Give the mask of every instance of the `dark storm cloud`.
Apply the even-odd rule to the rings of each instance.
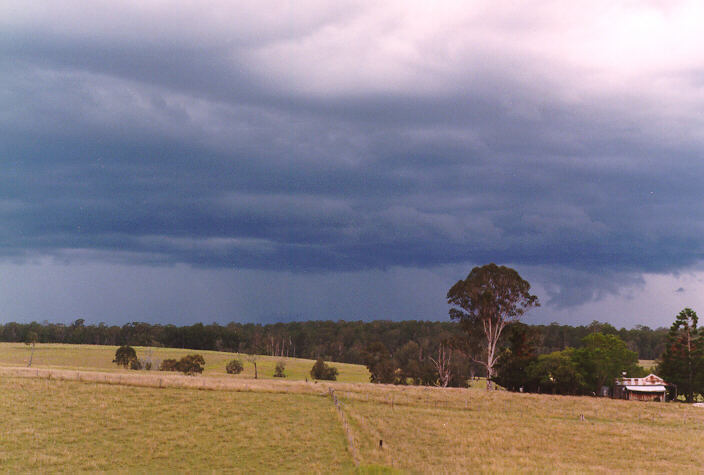
[[[335,272],[495,261],[536,269],[553,303],[563,306],[595,299],[641,281],[640,274],[673,272],[700,262],[704,251],[701,179],[704,175],[701,117],[690,101],[647,90],[650,82],[615,88],[551,50],[519,53],[521,38],[515,30],[509,45],[490,46],[471,19],[467,27],[477,38],[458,30],[416,46],[424,60],[403,62],[376,53],[364,37],[369,7],[346,6],[343,10],[292,19],[286,27],[268,21],[260,30],[241,19],[228,28],[209,14],[197,28],[185,21],[188,13],[164,11],[163,25],[152,30],[142,16],[132,28],[128,13],[116,12],[113,29],[100,30],[106,20],[95,12],[82,12],[83,20],[62,16],[50,29],[41,14],[6,23],[0,33],[3,71],[0,120],[0,220],[0,255],[16,257],[40,254],[69,257],[78,251],[98,257],[159,264],[187,263],[199,267]],[[696,63],[670,75],[696,89]],[[352,29],[359,48],[328,35]],[[378,44],[406,30],[395,24],[397,32],[379,34]],[[377,22],[368,20],[371,37],[379,33]],[[453,41],[461,46],[454,56],[446,50]]]

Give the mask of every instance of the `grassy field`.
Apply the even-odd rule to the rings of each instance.
[[[87,371],[94,370],[114,372],[128,372],[117,367],[112,361],[117,347],[93,345],[37,344],[31,367],[42,368],[71,369]],[[178,359],[187,354],[196,353],[202,354],[206,362],[203,376],[222,376],[249,379],[254,377],[254,366],[246,360],[246,355],[214,351],[192,350],[165,348],[153,348],[135,347],[138,357],[143,359],[149,356],[155,363],[170,358]],[[311,377],[309,373],[315,361],[306,359],[259,356],[257,361],[258,377],[263,379],[272,378],[276,364],[280,360],[285,361],[287,380],[304,380]],[[27,346],[21,343],[0,343],[0,366],[26,366],[30,356],[30,352]],[[369,382],[369,374],[365,366],[342,363],[330,363],[339,370],[338,380],[342,382]],[[245,368],[241,375],[227,375],[225,368],[226,363],[236,357],[242,361]]]
[[[638,364],[642,367],[648,371],[654,371],[657,364],[658,363],[654,360],[639,360]]]
[[[344,472],[354,467],[346,446],[346,440],[331,402],[322,396],[289,393],[233,392],[143,388],[101,384],[0,377],[0,412],[3,416],[3,429],[0,433],[0,467],[3,472],[90,471],[124,470],[145,472],[162,471],[204,471],[208,469],[265,473],[274,472]]]
[[[160,386],[165,376],[158,372],[120,372],[84,373],[103,383],[43,379],[50,370],[13,370],[3,358],[4,368],[0,368],[0,411],[4,422],[0,438],[0,467],[5,471],[91,471],[95,470],[281,472],[365,472],[388,468],[404,472],[462,473],[473,472],[699,472],[704,466],[704,408],[676,403],[645,403],[597,398],[520,394],[480,389],[449,389],[393,386],[343,382],[314,384],[302,381],[254,380],[227,377],[210,368],[209,377],[168,376],[208,390]],[[109,383],[118,378],[129,385],[128,376],[158,387],[143,387]],[[73,353],[92,353],[96,348],[73,347]],[[341,402],[341,411],[335,409],[330,389]],[[19,350],[2,347],[6,355]],[[76,371],[52,370],[56,375]],[[63,367],[80,367],[65,362]]]
[[[339,388],[337,392],[350,421],[361,458],[365,463],[383,465],[411,471],[434,472],[500,471],[559,472],[685,472],[700,471],[704,465],[704,409],[676,403],[645,403],[597,398],[521,394],[496,391],[424,388],[372,387],[364,390]],[[379,450],[378,441],[383,439],[384,449]]]

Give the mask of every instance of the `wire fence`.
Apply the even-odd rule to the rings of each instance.
[[[359,449],[352,433],[350,429],[350,425],[347,417],[343,409],[343,404],[336,395],[335,390],[331,387],[329,387],[328,391],[342,421],[343,428],[345,432],[348,443],[348,447],[352,456],[355,465],[359,465]]]

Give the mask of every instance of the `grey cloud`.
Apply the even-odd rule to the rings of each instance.
[[[197,267],[332,272],[386,269],[401,266],[428,268],[460,262],[505,262],[537,269],[552,304],[563,307],[619,293],[620,288],[639,284],[642,272],[673,272],[699,263],[704,252],[701,180],[704,174],[698,116],[676,102],[668,119],[651,106],[659,99],[598,89],[569,95],[581,70],[561,61],[544,62],[539,55],[474,50],[461,52],[467,64],[445,56],[436,74],[424,74],[420,64],[403,70],[401,85],[375,88],[361,70],[357,89],[349,77],[339,90],[304,86],[277,74],[305,59],[280,57],[281,65],[267,69],[261,53],[314,36],[331,24],[345,24],[345,14],[359,21],[360,12],[348,6],[342,13],[328,12],[278,35],[274,26],[258,34],[218,29],[210,39],[201,39],[202,32],[156,32],[152,38],[141,25],[125,36],[59,28],[53,32],[26,25],[7,30],[0,37],[3,55],[0,202],[0,256],[52,255],[71,260],[72,250],[93,251],[95,260],[119,256],[127,262],[187,263]],[[333,73],[308,71],[311,82],[333,82]]]

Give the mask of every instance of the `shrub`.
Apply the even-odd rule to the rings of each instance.
[[[166,359],[161,362],[159,369],[161,371],[178,371],[178,361],[174,359]]]
[[[193,375],[197,373],[202,373],[204,368],[202,367],[205,363],[203,356],[199,354],[190,354],[192,355],[187,355],[182,358],[181,359],[178,364],[178,370],[188,375]]]
[[[132,347],[125,345],[119,347],[116,351],[115,356],[114,363],[125,368],[127,368],[132,362],[137,360],[136,351]]]
[[[229,374],[239,374],[242,372],[244,368],[242,362],[238,359],[234,359],[227,363],[226,368],[226,372]]]
[[[139,359],[135,359],[130,362],[130,369],[135,370],[146,370],[148,371],[152,369],[152,364],[151,360]]]
[[[162,371],[179,371],[188,375],[192,375],[203,372],[203,366],[205,363],[203,356],[199,354],[191,354],[183,357],[179,360],[171,359],[165,359],[161,364],[159,368]]]
[[[130,369],[133,370],[139,370],[143,369],[143,361],[139,359],[135,359],[130,361]]]
[[[277,362],[273,376],[276,377],[285,378],[286,376],[285,371],[284,373],[285,367],[285,363],[284,361],[280,361],[278,362]]]
[[[338,373],[337,368],[327,365],[320,357],[313,366],[310,372],[312,378],[320,380],[336,380]]]

